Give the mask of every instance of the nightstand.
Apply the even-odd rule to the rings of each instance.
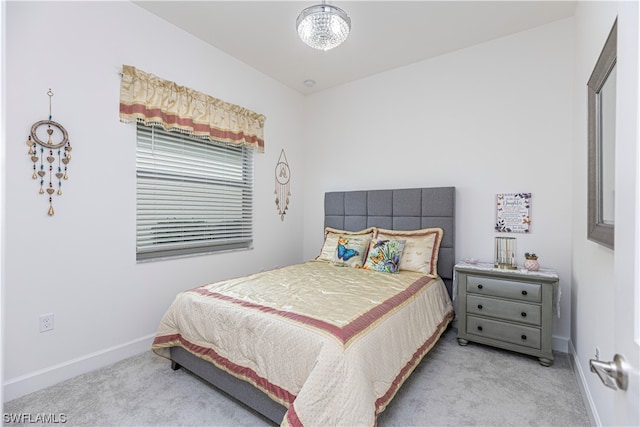
[[[549,367],[554,361],[552,346],[553,297],[559,283],[559,277],[555,271],[548,269],[542,269],[538,272],[498,269],[489,264],[479,264],[475,265],[460,263],[454,266],[454,288],[457,287],[458,344],[465,346],[471,341],[538,357],[540,364]]]

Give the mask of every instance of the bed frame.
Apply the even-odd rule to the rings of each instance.
[[[438,273],[443,279],[450,296],[452,292],[453,268],[455,261],[455,187],[439,187],[435,188],[333,192],[325,193],[324,203],[325,217],[324,226],[351,231],[355,231],[370,227],[376,227],[397,230],[408,230],[439,227],[445,230],[439,253],[438,266]],[[179,347],[171,347],[170,352],[173,370],[183,367],[249,407],[256,412],[277,424],[282,422],[287,409],[248,383],[238,379],[200,358]]]

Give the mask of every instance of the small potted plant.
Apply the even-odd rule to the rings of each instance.
[[[538,271],[539,269],[538,257],[535,253],[531,253],[527,252],[524,254],[525,258],[524,267],[529,271]]]

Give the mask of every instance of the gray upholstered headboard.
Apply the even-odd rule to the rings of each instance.
[[[444,234],[440,249],[438,263],[438,273],[444,280],[450,295],[452,290],[453,268],[455,261],[455,187],[439,187],[437,188],[425,188],[335,192],[325,192],[325,226],[344,230],[355,231],[370,227],[377,227],[398,230],[409,230],[437,227],[444,229]]]

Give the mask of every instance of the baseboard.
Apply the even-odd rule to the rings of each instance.
[[[552,336],[552,350],[564,353],[569,353],[569,339],[565,337],[562,337]]]
[[[572,363],[578,382],[581,394],[592,426],[603,426],[600,420],[592,397],[587,385],[586,378],[575,349],[572,342],[569,341],[569,351]]]
[[[45,388],[71,378],[109,365],[150,350],[155,334],[151,334],[140,338],[96,352],[47,368],[5,381],[3,385],[3,397],[5,403],[25,395]]]

